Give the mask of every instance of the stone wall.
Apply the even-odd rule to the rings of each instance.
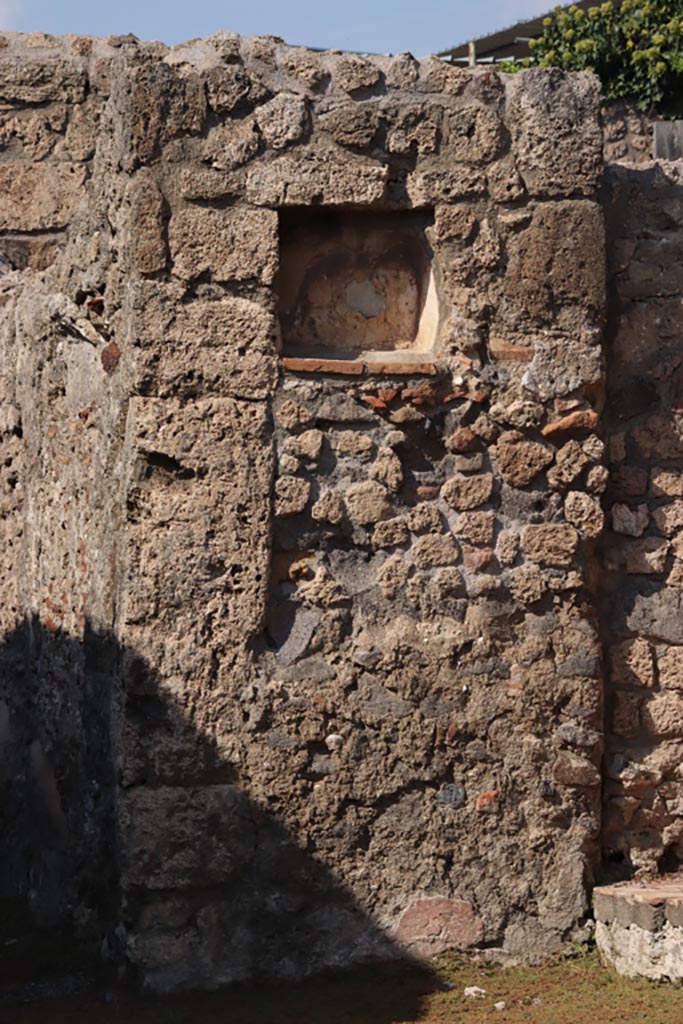
[[[8,222],[7,255],[21,234],[26,269],[4,277],[2,365],[5,521],[2,681],[3,786],[21,812],[8,832],[6,900],[30,942],[50,929],[129,962],[152,988],[209,985],[256,976],[291,977],[369,957],[488,945],[530,961],[582,934],[599,853],[603,713],[596,560],[607,474],[598,427],[603,398],[604,232],[598,193],[603,164],[597,83],[591,76],[531,71],[512,77],[452,68],[439,61],[321,54],[224,33],[170,50],[156,43],[8,38],[0,56],[0,84],[16,124],[43,124],[53,100],[64,113],[44,158],[25,152],[16,222]],[[333,242],[335,268],[346,245],[345,322],[387,314],[393,341],[335,353],[333,331],[319,351],[283,350],[279,323],[289,230],[305,232],[311,208],[355,229]],[[417,210],[430,287],[415,282],[418,312],[431,296],[435,342],[402,347],[394,274],[411,274],[404,258],[381,263],[381,245],[356,241],[381,218],[397,233]],[[306,253],[300,308],[329,311],[332,275],[316,242]],[[50,267],[37,232],[70,222],[67,238],[50,234]],[[90,145],[68,143],[71,125],[90,125]],[[54,190],[62,180],[79,183],[62,203]],[[60,208],[44,226],[41,196]]]
[[[605,181],[605,209],[609,242],[610,300],[611,313],[607,347],[609,399],[605,419],[609,440],[610,484],[607,496],[608,526],[603,545],[604,585],[604,625],[609,677],[607,719],[609,737],[606,761],[604,838],[606,862],[617,876],[628,877],[634,872],[666,872],[678,868],[683,860],[681,753],[683,728],[683,657],[682,440],[683,360],[680,341],[683,282],[679,263],[683,244],[683,194],[680,165],[646,162],[608,166]]]

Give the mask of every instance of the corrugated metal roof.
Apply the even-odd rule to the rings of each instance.
[[[543,20],[558,4],[549,4],[548,11],[532,20],[521,22],[485,37],[474,40],[477,59],[507,59],[529,57],[531,52],[527,40],[541,35],[543,31]],[[447,59],[460,61],[468,57],[469,41],[450,49],[440,52],[437,56]],[[598,0],[576,0],[575,5],[584,10],[601,5]],[[616,6],[620,6],[622,0],[615,0]],[[566,9],[574,4],[564,4]]]

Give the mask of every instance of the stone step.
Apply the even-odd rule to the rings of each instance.
[[[632,881],[596,888],[593,894],[593,904],[596,923],[596,940],[601,956],[613,965],[618,972],[624,976],[676,981],[683,980],[683,871],[674,875],[650,881]]]

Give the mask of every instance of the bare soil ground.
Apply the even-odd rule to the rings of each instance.
[[[234,987],[220,992],[163,998],[136,998],[122,993],[94,994],[35,1003],[19,1007],[0,1009],[0,1024],[419,1024],[560,1024],[681,1024],[683,1020],[683,989],[664,984],[624,980],[601,964],[593,951],[537,968],[505,968],[453,958],[436,964],[433,972],[408,966],[364,970],[294,986]],[[465,987],[476,986],[486,991],[483,999],[464,996]]]

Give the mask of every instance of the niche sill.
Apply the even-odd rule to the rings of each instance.
[[[437,372],[436,364],[430,361],[396,360],[345,360],[307,357],[303,358],[287,356],[282,358],[282,366],[285,372],[323,375],[368,376],[434,376]]]

